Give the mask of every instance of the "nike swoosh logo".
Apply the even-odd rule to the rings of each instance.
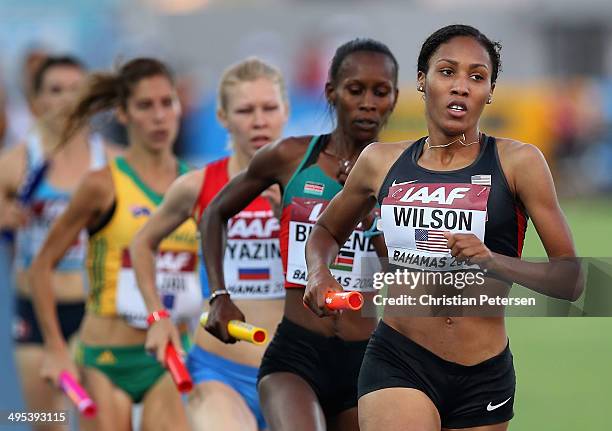
[[[512,397],[511,397],[498,404],[494,405],[492,405],[490,401],[488,405],[487,406],[487,411],[492,411],[502,406],[508,402]]]
[[[403,182],[397,183],[396,184],[395,179],[392,184],[392,187],[403,185],[415,183],[419,180],[414,180]]]

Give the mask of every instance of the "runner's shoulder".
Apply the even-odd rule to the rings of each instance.
[[[535,145],[508,138],[496,138],[497,149],[501,164],[514,167],[523,166],[531,166],[535,163],[536,165],[545,160],[544,156],[541,150]]]
[[[313,136],[308,134],[307,136],[293,136],[282,139],[273,144],[271,148],[282,158],[288,160],[293,160],[302,156],[306,153],[310,142]]]
[[[258,150],[253,160],[257,169],[259,169],[260,163],[278,169],[290,168],[293,165],[300,162],[307,150],[312,136],[301,136],[299,137],[290,137],[279,140],[264,147]]]
[[[173,195],[189,201],[195,200],[199,194],[203,183],[206,170],[206,165],[202,168],[192,170],[180,176],[173,182],[168,191],[167,196],[171,193]]]
[[[114,194],[114,185],[110,167],[107,165],[100,168],[89,171],[83,178],[78,186],[78,190],[90,196],[92,201],[99,198]]]
[[[410,141],[389,142],[391,143],[383,142],[375,142],[368,145],[363,151],[360,156],[360,158],[364,158],[368,163],[368,165],[380,167],[390,167],[401,155],[404,151],[417,141],[408,140]]]

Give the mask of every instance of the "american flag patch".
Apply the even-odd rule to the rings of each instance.
[[[320,196],[324,195],[323,194],[324,188],[324,184],[319,183],[310,181],[306,181],[303,191],[305,193]]]
[[[478,185],[490,186],[491,184],[491,175],[472,175],[471,178],[471,184]]]
[[[438,230],[415,229],[415,240],[416,248],[419,250],[434,252],[443,252],[445,253],[449,251],[447,244],[447,239],[443,235],[444,231]]]

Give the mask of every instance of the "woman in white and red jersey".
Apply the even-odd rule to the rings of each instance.
[[[149,313],[172,306],[164,303],[155,287],[155,252],[160,241],[185,220],[193,216],[198,224],[204,210],[215,196],[232,178],[246,167],[257,150],[267,144],[279,139],[288,117],[288,103],[283,78],[275,68],[254,57],[228,68],[221,79],[218,101],[218,119],[230,133],[233,153],[229,157],[210,163],[202,169],[185,175],[176,181],[167,194],[161,206],[135,238],[131,248],[132,261]],[[281,318],[284,299],[283,274],[278,242],[279,224],[273,211],[280,200],[279,190],[268,189],[228,222],[228,238],[224,261],[224,272],[227,291],[240,306],[249,321],[272,332]],[[197,386],[189,400],[189,411],[194,429],[254,430],[267,428],[258,403],[256,380],[259,365],[266,346],[243,342],[229,347],[199,327],[195,335],[195,344],[188,355],[187,364]],[[153,323],[148,332],[146,347],[162,358],[166,344],[170,341],[180,346],[178,333],[169,318]],[[213,294],[209,297],[212,304],[217,295]],[[203,280],[206,297],[208,289]]]

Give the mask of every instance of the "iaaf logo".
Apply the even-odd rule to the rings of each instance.
[[[161,271],[170,272],[179,272],[188,269],[192,260],[192,254],[187,252],[180,252],[176,253],[172,252],[166,252],[158,255],[156,259],[156,266],[157,270]]]
[[[279,224],[277,218],[259,219],[248,220],[243,218],[231,219],[228,226],[228,232],[227,234],[229,238],[271,238],[273,233],[279,230]]]
[[[323,203],[318,203],[313,206],[307,221],[313,222],[316,222],[324,208]]]
[[[399,197],[399,201],[404,202],[410,202],[419,201],[426,204],[428,203],[435,202],[441,205],[452,205],[455,200],[464,198],[471,188],[467,187],[456,187],[451,189],[447,192],[446,187],[442,186],[437,188],[431,193],[429,191],[429,187],[425,186],[421,187],[410,187],[400,199]],[[393,199],[398,197],[396,196],[404,190],[400,188],[392,194]]]

